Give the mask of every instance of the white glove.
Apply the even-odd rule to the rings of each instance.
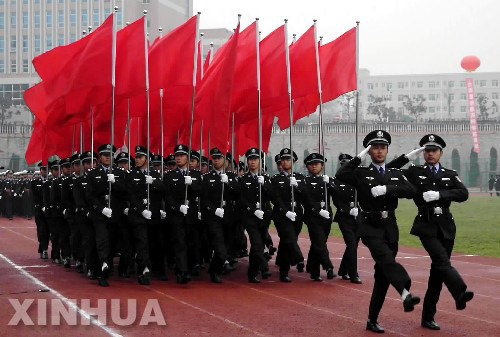
[[[298,187],[298,185],[297,181],[295,177],[290,177],[290,186]]]
[[[352,216],[357,217],[359,213],[359,209],[356,207],[354,208],[352,208],[349,213]]]
[[[187,215],[189,207],[188,205],[184,205],[184,204],[180,206],[180,212],[184,214],[185,215]]]
[[[323,210],[323,209],[319,211],[319,214],[323,217],[327,219],[331,218],[330,217],[330,213],[326,210]]]
[[[186,186],[187,185],[191,185],[192,183],[192,177],[190,176],[185,176],[184,178]]]
[[[67,211],[65,208],[62,213],[65,217]]]
[[[440,196],[440,193],[437,191],[428,191],[423,193],[423,198],[426,202],[430,202],[434,201],[439,200]]]
[[[265,180],[264,181],[264,176],[258,176],[258,183],[262,185],[263,185]]]
[[[380,185],[373,187],[371,190],[372,195],[375,197],[377,197],[382,196],[386,194],[386,190],[387,190],[385,185]]]
[[[147,210],[143,210],[142,213],[143,217],[146,219],[150,220],[152,215],[152,212],[146,209]]]
[[[115,183],[115,175],[111,173],[109,174],[107,174],[107,181],[113,183]]]
[[[16,197],[17,195],[17,193],[14,193],[13,196]]]
[[[153,180],[152,176],[148,175],[145,176],[146,182],[146,184],[152,184],[153,182]]]
[[[45,212],[45,207],[42,207],[42,212]]]
[[[198,217],[198,220],[201,221],[202,219],[202,213],[200,212],[197,213]]]
[[[129,208],[125,208],[123,211],[124,215],[128,216],[129,210]]]
[[[254,215],[258,218],[262,220],[264,216],[264,211],[260,210],[256,210],[254,213]]]
[[[0,194],[0,199],[1,201],[2,197]]]
[[[222,184],[223,183],[228,183],[228,178],[227,174],[223,173],[220,176]]]
[[[329,176],[325,174],[324,176],[323,174],[323,182],[325,183],[329,183]]]
[[[162,210],[160,210],[161,219],[165,219],[166,217],[166,212]]]
[[[287,211],[286,216],[289,219],[294,222],[296,219],[296,214],[295,212]]]
[[[411,161],[416,160],[418,156],[425,148],[426,147],[421,147],[412,151],[407,154],[406,155],[407,159]]]
[[[369,151],[371,147],[371,145],[370,145],[364,149],[364,150],[359,153],[357,157],[361,159],[362,162],[365,158],[366,158]]]
[[[112,216],[112,209],[105,207],[104,209],[103,207],[102,214],[109,218],[113,217]]]
[[[215,215],[221,218],[225,217],[224,216],[224,209],[220,208],[217,208],[215,212]]]

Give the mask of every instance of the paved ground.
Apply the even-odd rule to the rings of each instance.
[[[166,283],[154,279],[149,287],[140,286],[135,279],[110,278],[111,288],[102,288],[74,271],[74,266],[69,270],[38,258],[35,223],[22,219],[6,220],[0,219],[0,305],[3,313],[0,317],[0,336],[51,336],[55,335],[90,336],[235,336],[374,336],[364,330],[373,280],[373,262],[367,249],[361,245],[359,249],[359,271],[364,283],[359,286],[337,279],[316,283],[308,279],[308,274],[292,271],[290,275],[294,281],[290,284],[279,283],[277,267],[271,262],[272,277],[258,285],[252,285],[246,282],[247,259],[240,260],[236,271],[225,277],[222,285],[210,284],[207,274],[185,286],[177,285],[172,274]],[[464,311],[456,311],[452,297],[447,290],[443,290],[436,319],[443,329],[439,332],[425,330],[420,327],[421,304],[413,313],[404,313],[401,301],[396,291],[391,287],[379,320],[386,329],[386,335],[409,336],[498,336],[500,327],[500,259],[456,254],[453,258],[453,264],[459,270],[471,289],[475,291],[475,298]],[[126,317],[125,304],[127,299],[136,299],[139,307],[136,324],[129,326],[119,326],[113,323],[109,312],[106,320],[102,318],[87,326],[50,325],[42,326],[7,326],[15,311],[8,299],[63,299],[90,299],[92,306],[96,306],[97,299],[122,299],[122,316]],[[423,297],[426,287],[430,261],[423,249],[401,247],[398,258],[412,277],[412,292]],[[147,299],[158,299],[167,326],[142,326],[138,324]],[[329,241],[330,255],[337,269],[344,249],[344,243],[332,237]],[[306,232],[299,240],[305,256],[308,250],[309,242]],[[38,308],[35,301],[28,312],[35,321]],[[78,316],[86,316],[88,312],[79,308]],[[275,245],[279,238],[273,233]]]

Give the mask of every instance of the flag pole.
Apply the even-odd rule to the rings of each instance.
[[[256,18],[256,57],[257,63],[256,61],[257,88],[258,108],[258,128],[259,156],[259,176],[262,176],[262,168],[264,164],[261,160],[265,159],[261,157],[262,151],[262,120],[261,103],[260,80],[260,41],[259,22],[259,18]],[[259,210],[262,210],[262,186],[263,185],[259,184]]]
[[[195,44],[194,59],[193,70],[192,93],[192,102],[190,122],[189,142],[188,151],[188,159],[187,174],[188,176],[190,171],[189,166],[191,158],[192,136],[194,117],[195,104],[196,84],[198,50],[199,32],[199,23],[201,11],[197,13],[196,23]],[[188,184],[185,187],[185,205],[188,206]]]
[[[358,77],[359,71],[359,27],[360,21],[356,21],[356,96],[355,101],[356,99],[355,118],[355,154],[359,153],[358,152],[358,123],[359,101],[359,81]],[[356,189],[355,192],[355,207],[358,207],[358,194]]]
[[[232,120],[231,143],[231,147],[232,161],[233,159],[232,166],[232,170],[234,174],[235,172],[234,162],[236,158],[235,153],[235,129],[234,131],[235,123],[235,114],[233,111],[232,116]]]
[[[71,148],[71,153],[70,151],[71,155],[69,156],[72,156],[74,151],[75,139],[76,128],[76,124],[74,124],[73,127],[72,139]]]
[[[162,157],[161,164],[161,176],[163,182],[164,174],[164,160],[163,162],[164,154],[164,134],[163,113],[163,102],[164,92],[162,87],[160,90],[160,123],[161,143],[161,159]],[[162,27],[159,27],[159,34],[160,40],[162,37],[162,31],[163,31]]]
[[[200,78],[202,79],[204,75],[204,70],[203,53],[203,47],[204,33],[200,33],[200,52],[201,56],[200,69]]]
[[[293,178],[294,172],[294,161],[292,140],[293,132],[293,115],[292,96],[291,89],[290,66],[289,50],[288,35],[288,19],[285,19],[285,51],[286,59],[287,81],[288,90],[289,108],[290,125],[289,130],[289,144],[291,155],[291,175]],[[291,190],[292,212],[294,212],[295,207],[295,203],[294,188],[295,187],[291,186]]]
[[[83,152],[83,122],[80,122],[80,156]],[[80,171],[80,176],[84,175],[83,174],[83,169],[81,166]],[[81,165],[81,160],[80,163]]]
[[[90,122],[91,134],[91,165],[92,169],[94,167],[93,163],[94,157],[94,130],[93,111],[93,107],[91,107],[90,110],[91,118]]]
[[[317,21],[315,18],[314,23],[314,39],[316,59],[316,65],[318,85],[319,101],[319,140],[318,138],[319,144],[319,152],[323,157],[324,162],[323,163],[323,174],[324,176],[326,167],[325,163],[324,144],[323,128],[322,93],[321,78],[319,58],[319,54],[317,34]],[[324,185],[325,189],[325,209],[328,210],[328,197],[327,184],[325,181]]]
[[[148,44],[147,19],[147,15],[148,11],[144,9],[143,13],[144,19],[144,41],[145,63],[145,68],[146,90],[147,112],[147,175],[150,176],[150,159],[151,161],[150,154],[150,108],[149,85],[149,73],[148,75],[149,70],[148,59]],[[146,183],[147,187],[147,210],[150,211],[150,185]]]
[[[130,98],[127,98],[127,145],[128,155],[128,159],[129,171],[131,168],[131,151],[130,147],[131,141],[130,142],[131,135],[130,137],[131,130],[130,111]],[[128,26],[130,23],[131,22],[126,22],[126,26]]]
[[[116,16],[119,8],[115,5],[114,9],[112,37],[112,100],[111,123],[111,141],[110,139],[111,151],[110,172],[113,173],[114,155],[113,149],[114,143],[114,126],[115,104],[115,88],[116,84],[115,80],[116,74]],[[110,180],[109,185],[108,208],[112,208],[111,207],[112,182]]]

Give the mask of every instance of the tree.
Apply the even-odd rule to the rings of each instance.
[[[460,160],[460,156],[458,151],[455,147],[452,151],[451,157],[452,161],[452,169],[456,171],[459,176],[460,174],[461,169]]]
[[[396,113],[393,107],[387,107],[386,102],[388,100],[386,97],[382,97],[370,95],[369,98],[369,104],[367,108],[367,113],[372,114],[377,116],[380,122],[384,121],[388,121],[388,118],[395,119]]]
[[[478,180],[480,172],[479,164],[478,159],[478,153],[473,150],[475,149],[471,148],[470,159],[469,181],[469,186],[473,187],[477,187],[478,185]]]
[[[0,96],[0,125],[4,125],[6,120],[11,118],[12,116],[12,111],[8,110],[12,105],[12,98],[9,94],[5,96]]]
[[[491,147],[490,152],[490,166],[489,171],[492,172],[496,172],[497,166],[497,162],[498,156],[497,151],[495,147]]]
[[[355,100],[355,96],[354,92],[350,92],[343,95],[342,96],[342,100],[340,104],[341,104],[347,116],[347,120],[350,121],[350,116],[351,108],[355,108],[355,104],[354,106]]]
[[[490,108],[487,106],[488,102],[488,98],[486,95],[482,94],[478,94],[476,98],[477,103],[479,107],[479,117],[483,119],[487,119],[489,115],[489,112],[488,112]]]
[[[418,117],[423,114],[427,111],[427,107],[424,105],[425,101],[426,100],[424,96],[420,94],[415,97],[412,98],[408,95],[405,96],[403,102],[403,106],[406,108],[410,115],[414,115],[415,121],[418,121]]]

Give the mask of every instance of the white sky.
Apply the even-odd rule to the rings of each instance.
[[[461,72],[460,62],[463,56],[476,54],[481,60],[479,72],[500,72],[500,0],[309,0],[194,0],[194,12],[201,12],[201,28],[235,28],[237,24],[237,14],[242,14],[242,29],[253,22],[256,17],[260,17],[260,27],[263,37],[282,24],[285,17],[289,20],[289,34],[296,33],[298,37],[309,28],[313,19],[318,19],[318,35],[324,36],[323,43],[327,43],[354,26],[356,21],[360,20],[360,67],[369,69],[372,75],[435,73]]]

